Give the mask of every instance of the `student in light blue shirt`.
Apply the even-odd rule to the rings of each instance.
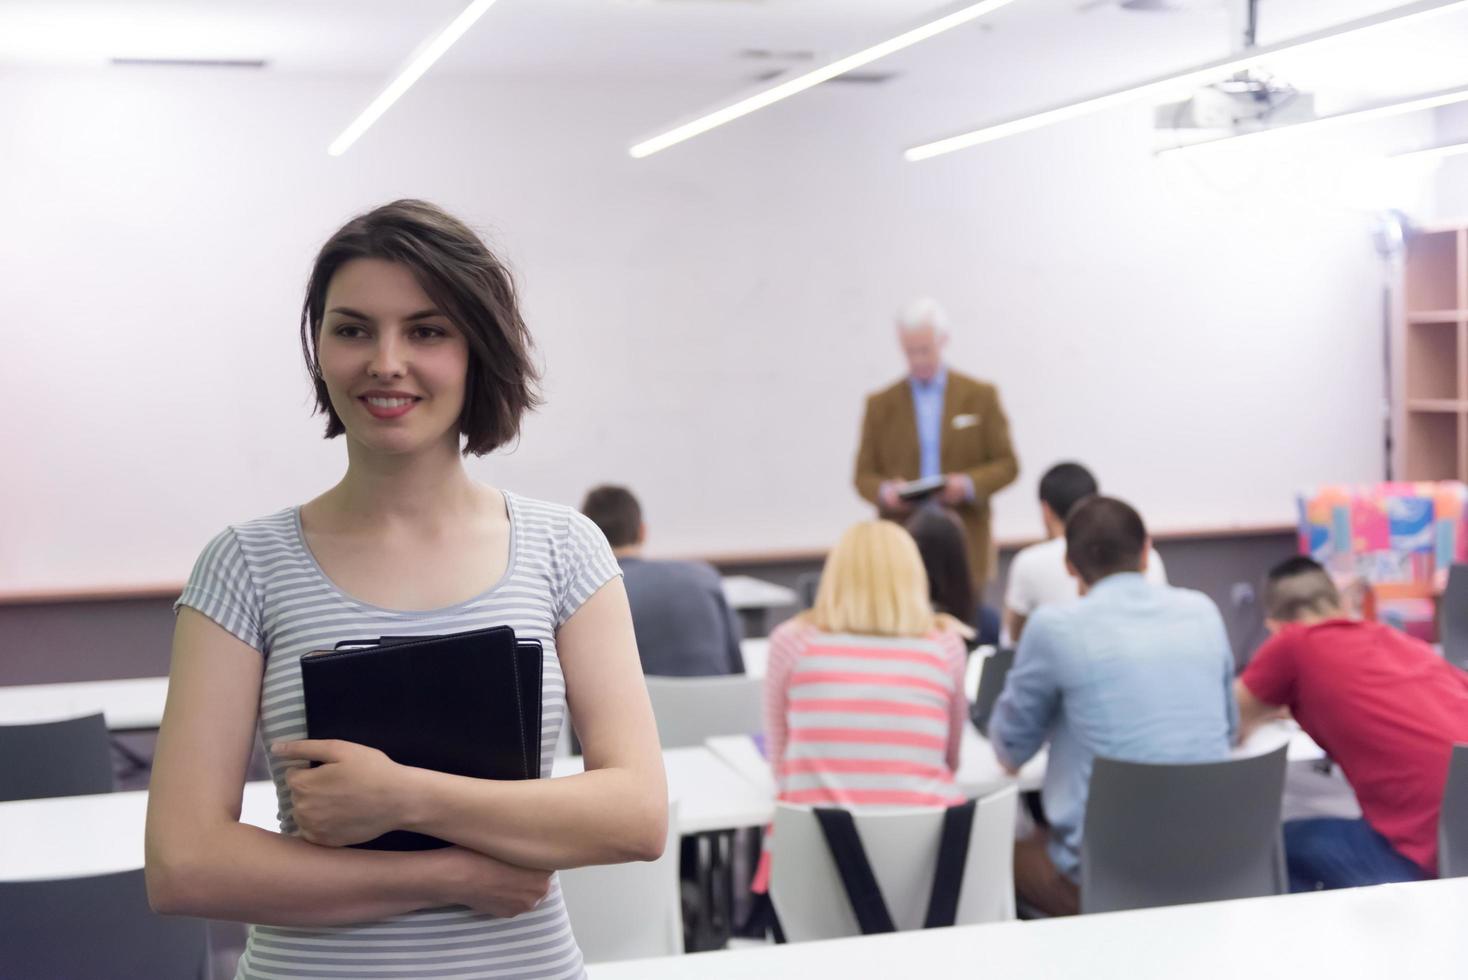
[[[1214,603],[1202,593],[1150,583],[1144,578],[1149,543],[1143,521],[1133,508],[1118,500],[1094,495],[1078,504],[1066,521],[1067,568],[1079,580],[1082,599],[1038,609],[1025,628],[1014,664],[993,713],[988,734],[1002,765],[1015,772],[1048,741],[1049,757],[1042,798],[1050,829],[1015,844],[1014,874],[1018,895],[1035,909],[1053,916],[1078,912],[1081,837],[1093,758],[1098,756],[1134,762],[1165,763],[1211,762],[1227,758],[1238,715],[1232,693],[1233,658],[1222,619]]]

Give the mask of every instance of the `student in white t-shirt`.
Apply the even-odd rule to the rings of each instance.
[[[1050,468],[1042,477],[1039,486],[1040,509],[1046,532],[1046,540],[1018,551],[1009,567],[1005,594],[1004,625],[1010,645],[1017,645],[1027,619],[1039,606],[1073,600],[1079,597],[1077,581],[1066,569],[1065,518],[1081,500],[1100,492],[1096,479],[1084,466],[1073,462],[1062,462]],[[1147,581],[1157,584],[1168,584],[1162,560],[1155,549],[1149,549],[1144,572]]]

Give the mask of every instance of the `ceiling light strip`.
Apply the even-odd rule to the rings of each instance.
[[[977,19],[1009,4],[1015,0],[983,0],[977,3],[969,3],[945,15],[891,38],[761,91],[636,144],[628,150],[632,157],[641,159],[797,94],[826,81]]]
[[[1350,110],[1292,124],[1256,130],[1169,147],[1157,151],[1158,156],[1208,148],[1223,144],[1236,145],[1244,141],[1252,142],[1281,134],[1324,129],[1338,124],[1364,122],[1468,101],[1468,87],[1459,87],[1404,99],[1399,99]]]
[[[1177,73],[997,123],[906,149],[904,156],[910,162],[917,162],[959,150],[980,145],[1149,97],[1157,97],[1175,89],[1185,89],[1216,80],[1251,67],[1272,56],[1295,51],[1388,25],[1398,25],[1421,18],[1468,6],[1468,0],[1421,0],[1271,45],[1262,46]]]
[[[329,146],[328,154],[339,157],[422,76],[497,0],[473,0],[452,22],[417,54],[403,70],[346,128]]]

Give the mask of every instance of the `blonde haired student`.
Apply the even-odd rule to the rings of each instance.
[[[888,521],[867,521],[848,528],[827,558],[813,608],[776,628],[771,635],[765,690],[767,748],[781,801],[850,808],[949,806],[964,802],[954,783],[966,710],[963,680],[965,653],[961,622],[933,610],[924,566],[913,538],[900,526]],[[762,886],[771,870],[766,862],[759,879]]]
[[[665,842],[667,796],[661,756],[617,563],[601,533],[578,512],[475,481],[464,468],[463,455],[483,455],[517,437],[522,416],[538,402],[530,339],[506,268],[466,225],[423,201],[398,201],[354,218],[323,245],[309,279],[300,339],[328,439],[344,436],[347,470],[338,484],[305,504],[227,527],[205,547],[179,601],[168,697],[153,770],[145,838],[149,899],[158,911],[253,923],[237,977],[583,977],[584,969],[553,871],[580,865],[657,858]],[[404,767],[373,748],[342,741],[307,740],[299,658],[343,639],[450,633],[503,624],[544,645],[540,769],[548,777],[555,743],[569,706],[585,751],[585,775],[520,781],[481,780]],[[242,787],[257,728],[266,745],[279,801],[280,834],[239,823]],[[347,849],[395,828],[443,838],[455,846],[417,853]]]

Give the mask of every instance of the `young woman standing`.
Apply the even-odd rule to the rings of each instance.
[[[554,877],[556,868],[657,858],[665,841],[667,797],[661,758],[617,563],[596,527],[572,509],[527,498],[471,480],[462,456],[485,454],[517,437],[522,415],[537,403],[529,339],[507,270],[469,228],[430,204],[401,200],[355,218],[325,243],[311,272],[302,320],[302,344],[328,437],[345,436],[347,472],[337,485],[303,505],[227,528],[205,548],[179,601],[168,700],[154,764],[147,828],[147,876],[151,901],[159,911],[253,922],[238,977],[581,977],[582,963]],[[299,658],[343,639],[456,632],[503,624],[545,648],[541,772],[549,776],[554,745],[569,706],[586,756],[585,775],[514,782],[469,779],[400,766],[376,750],[348,742],[306,740]],[[267,747],[280,810],[279,835],[239,823],[242,788],[257,727]],[[391,829],[417,829],[457,845],[437,851],[397,853],[345,849]]]

